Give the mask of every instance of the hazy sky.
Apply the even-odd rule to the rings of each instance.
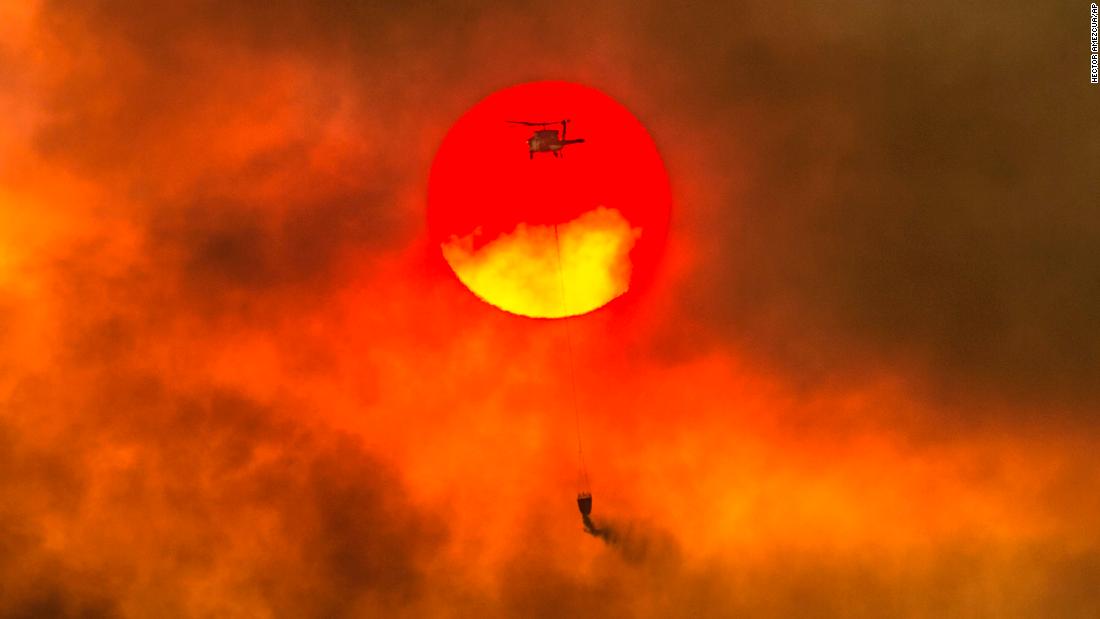
[[[1096,617],[1100,612],[1100,328],[1100,88],[1088,83],[1088,3],[1039,3],[537,3],[198,2],[0,2],[0,615],[7,617]],[[572,321],[578,397],[598,520],[619,532],[611,547],[583,534],[575,503],[576,452],[562,324],[510,316],[477,300],[453,276],[426,232],[426,184],[433,155],[450,125],[485,95],[518,82],[565,79],[599,88],[628,107],[647,126],[667,165],[674,198],[669,242],[652,285],[613,308]]]

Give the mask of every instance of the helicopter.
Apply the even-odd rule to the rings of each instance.
[[[527,126],[539,127],[527,141],[529,149],[529,156],[531,160],[536,152],[548,152],[557,157],[561,157],[563,148],[569,144],[583,143],[585,139],[566,139],[566,131],[569,118],[560,121],[548,122],[506,121],[510,123]],[[561,127],[560,137],[557,130],[546,128],[560,123]]]

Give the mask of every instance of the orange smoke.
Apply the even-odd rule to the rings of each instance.
[[[483,300],[506,311],[530,317],[557,318],[587,313],[604,305],[629,290],[631,267],[629,252],[641,234],[641,228],[633,228],[618,210],[601,206],[582,214],[575,219],[557,226],[519,224],[512,233],[502,235],[478,248],[474,245],[481,230],[460,238],[453,236],[442,248],[445,258],[463,284]]]
[[[976,132],[953,131],[958,111],[913,97],[881,97],[902,82],[875,83],[862,99],[858,81],[819,79],[791,89],[787,68],[843,69],[856,80],[877,73],[819,60],[813,33],[857,67],[881,66],[872,46],[836,46],[835,20],[807,10],[806,45],[792,46],[780,20],[699,20],[717,43],[733,42],[726,62],[708,66],[714,47],[691,35],[692,9],[648,16],[691,45],[670,54],[650,35],[628,34],[638,8],[622,4],[629,19],[576,19],[553,47],[535,37],[562,9],[549,4],[531,19],[509,9],[400,5],[381,10],[344,3],[19,3],[0,1],[0,593],[0,617],[729,617],[1100,617],[1100,477],[1096,409],[1063,412],[1051,392],[1033,388],[1031,400],[929,387],[930,365],[971,382],[1012,367],[986,351],[1067,348],[1062,387],[1100,398],[1084,375],[1095,367],[1086,301],[1088,273],[1032,259],[1028,246],[1064,258],[1041,225],[1018,246],[990,235],[1007,196],[994,192],[982,211],[979,177],[936,174],[944,155],[974,156],[998,114],[970,119]],[[561,160],[504,156],[473,138],[453,143],[481,148],[436,169],[437,219],[425,222],[433,157],[455,120],[486,92],[545,73],[601,85],[640,113],[669,163],[678,208],[665,252],[664,196],[648,202],[630,148],[598,137],[613,125],[588,121],[586,148]],[[595,501],[592,517],[621,535],[609,546],[585,536],[575,501],[579,435]],[[969,56],[945,45],[907,47],[898,62],[946,50],[901,81],[936,85]],[[578,200],[521,202],[543,163],[583,184]],[[439,247],[461,281],[481,298],[518,315],[560,316],[588,311],[631,290],[630,311],[598,311],[572,321],[530,321],[475,301],[439,260]],[[1034,196],[1070,167],[1053,157],[1014,193]],[[967,196],[966,208],[925,209],[938,195],[933,181]],[[761,81],[738,64],[744,54],[776,70]],[[1023,199],[1006,220],[1023,231],[1032,203]],[[918,185],[895,183],[911,162],[921,164]],[[998,147],[989,161],[1030,169]],[[724,90],[697,81],[711,74],[729,81]],[[504,179],[481,194],[479,174]],[[512,132],[497,116],[488,136]],[[792,127],[810,148],[790,149]],[[596,191],[618,174],[614,195]]]

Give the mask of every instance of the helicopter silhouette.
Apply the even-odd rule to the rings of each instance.
[[[525,126],[540,127],[527,141],[529,149],[529,157],[531,160],[536,152],[549,152],[555,157],[561,157],[563,148],[571,144],[583,143],[585,139],[566,139],[566,132],[569,119],[558,121],[550,122],[506,121],[512,124],[516,124]],[[560,136],[558,130],[546,128],[557,123],[561,125]]]

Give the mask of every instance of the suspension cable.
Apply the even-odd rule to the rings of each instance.
[[[577,446],[580,469],[580,476],[583,480],[582,490],[587,492],[589,488],[589,481],[587,467],[583,450],[580,420],[580,411],[577,388],[576,370],[573,352],[573,347],[568,313],[569,309],[567,302],[565,282],[558,225],[554,224],[554,232],[556,253],[557,259],[561,314],[565,322],[564,327],[570,378],[571,392],[577,442]]]

